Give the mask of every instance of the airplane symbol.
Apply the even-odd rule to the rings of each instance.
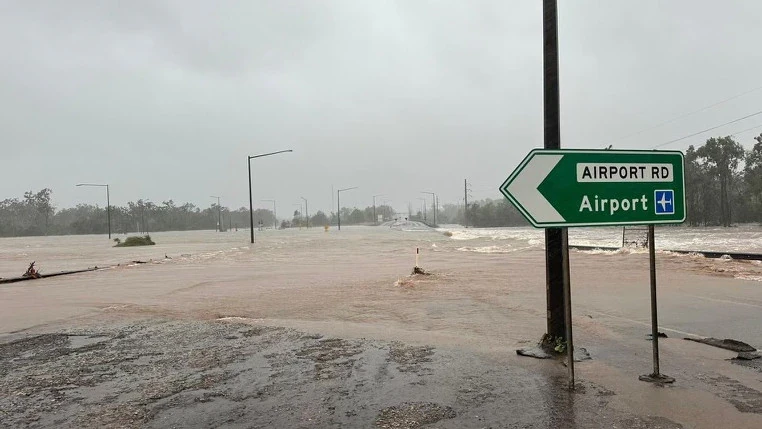
[[[666,194],[665,192],[662,196],[661,200],[657,202],[662,206],[662,211],[666,212],[667,211],[666,208],[667,206],[672,204],[672,200],[671,199],[669,200],[666,199]]]
[[[674,191],[670,190],[660,190],[655,191],[655,195],[656,207],[655,205],[656,214],[674,214]]]

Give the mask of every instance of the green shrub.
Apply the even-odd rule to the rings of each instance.
[[[146,235],[141,237],[137,236],[128,237],[125,241],[120,243],[118,242],[115,247],[125,247],[140,246],[155,245],[155,242],[152,241],[150,235]]]

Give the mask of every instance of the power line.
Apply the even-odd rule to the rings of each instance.
[[[741,131],[735,132],[730,134],[731,136],[735,136],[752,130],[758,128],[762,127],[762,123],[758,125]]]
[[[666,125],[695,114],[710,109],[719,105],[743,96],[756,91],[762,88],[762,86],[760,86],[722,100],[701,108],[678,116],[649,127],[639,130],[627,135],[617,138],[609,143],[615,143],[620,141]]]
[[[665,142],[655,146],[651,149],[655,149],[661,147],[680,141],[684,140],[688,138],[693,137],[718,128],[734,123],[741,121],[748,118],[762,114],[762,110],[757,112],[725,123],[691,134],[677,139],[676,139]]]

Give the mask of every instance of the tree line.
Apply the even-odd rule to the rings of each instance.
[[[57,210],[52,203],[52,189],[46,188],[35,193],[31,191],[25,193],[23,198],[11,198],[0,201],[0,236],[6,237],[13,236],[64,235],[71,234],[104,234],[108,232],[108,215],[106,207],[88,204],[80,204],[75,207]],[[178,205],[171,200],[165,201],[159,204],[143,200],[128,202],[126,206],[111,206],[111,231],[115,234],[136,232],[147,233],[159,231],[214,230],[220,226],[221,230],[249,227],[249,210],[244,207],[234,210],[214,204],[207,208],[201,208],[189,203]],[[253,212],[256,226],[261,220],[266,227],[275,224],[275,218],[270,210],[258,209]]]
[[[373,206],[368,206],[362,209],[354,207],[342,207],[340,213],[341,221],[342,225],[373,225],[377,223],[380,215],[381,217],[381,222],[392,220],[397,216],[393,208],[387,205],[377,205],[374,212]],[[338,222],[338,215],[334,212],[327,214],[322,211],[318,211],[314,214],[309,216],[309,226],[315,226],[336,225]],[[299,210],[295,210],[291,220],[283,220],[281,223],[281,228],[296,227],[302,227],[307,226],[307,218]]]
[[[731,136],[710,138],[700,147],[690,146],[685,154],[685,172],[687,224],[691,226],[730,226],[734,223],[762,222],[762,134],[754,138],[757,143],[748,151]],[[52,189],[46,188],[37,192],[29,191],[21,198],[10,198],[0,201],[0,237],[78,234],[105,234],[108,230],[106,207],[82,203],[74,207],[57,210],[52,201]],[[158,204],[141,199],[126,205],[111,207],[111,233],[199,230],[249,228],[249,211],[245,206],[235,210],[214,204],[204,209],[189,203],[178,205],[171,200]],[[438,209],[438,224],[459,224],[473,227],[500,227],[529,225],[522,216],[505,198],[474,201],[467,206],[447,203]],[[425,214],[410,207],[407,214],[399,214],[389,205],[380,205],[375,208],[341,208],[341,224],[375,224],[380,214],[383,221],[405,218],[433,223],[433,207]],[[293,216],[278,223],[272,211],[258,208],[253,212],[255,225],[267,228],[277,225],[281,228],[307,226],[308,220],[299,210],[294,211]],[[318,211],[309,217],[309,226],[333,225],[337,224],[337,214]]]
[[[88,204],[79,204],[75,207],[57,210],[52,201],[53,192],[49,187],[37,192],[30,191],[25,193],[23,198],[10,198],[0,201],[0,237],[81,234],[104,234],[108,232],[108,215],[106,207]],[[177,205],[172,199],[158,204],[144,200],[130,201],[124,206],[110,206],[111,228],[112,234],[145,233],[162,231],[215,230],[219,227],[222,231],[250,227],[249,209],[245,206],[235,210],[212,203],[208,208],[200,208],[191,203]],[[338,217],[334,212],[328,214],[318,211],[307,218],[298,210],[294,211],[292,218],[278,221],[271,210],[257,208],[253,213],[254,228],[282,228],[312,226],[337,225]],[[374,208],[370,206],[363,209],[341,207],[341,222],[345,225],[363,224],[368,225],[374,224]],[[391,220],[395,216],[393,208],[387,205],[380,205],[375,208],[375,216],[382,216],[383,220]]]
[[[731,136],[711,138],[698,148],[691,145],[685,153],[685,174],[687,217],[687,224],[694,226],[706,225],[729,226],[734,223],[762,222],[762,134],[754,138],[756,142],[748,152]]]

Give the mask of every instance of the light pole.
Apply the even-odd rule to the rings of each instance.
[[[423,201],[423,222],[426,223],[427,216],[426,213],[427,213],[426,202],[427,201],[425,197],[419,197],[418,199]]]
[[[220,201],[220,197],[218,196],[210,196],[210,198],[216,198],[217,200],[218,211],[218,215],[217,232],[221,232],[221,216]]]
[[[108,238],[111,239],[111,222],[110,209],[110,205],[109,184],[95,184],[83,183],[75,185],[78,187],[83,186],[105,187],[107,191],[107,208],[108,230]]]
[[[300,197],[303,201],[304,199],[305,207],[304,213],[306,220],[306,227],[309,228],[309,223],[308,206],[308,202],[306,198],[302,197]]]
[[[434,222],[433,220],[435,227],[437,224],[437,201],[436,194],[432,192],[422,191],[420,193],[429,194],[432,196],[432,199],[434,207]]]
[[[277,230],[277,224],[276,205],[276,200],[272,199],[264,199],[260,201],[267,202],[272,202],[273,206],[274,226],[274,230]]]
[[[253,215],[253,207],[251,173],[251,159],[269,156],[287,152],[293,152],[293,150],[289,149],[288,150],[284,150],[268,153],[252,156],[248,156],[247,162],[248,166],[248,176],[250,207],[250,235],[251,243],[254,244]]]
[[[340,193],[344,191],[355,189],[359,188],[357,187],[349,187],[351,188],[346,188],[337,190],[337,215],[338,225],[338,229],[339,231],[341,226],[340,219]]]
[[[374,224],[377,225],[378,225],[376,212],[376,205],[375,198],[381,196],[386,195],[384,194],[376,194],[378,195],[373,195],[373,210]]]

